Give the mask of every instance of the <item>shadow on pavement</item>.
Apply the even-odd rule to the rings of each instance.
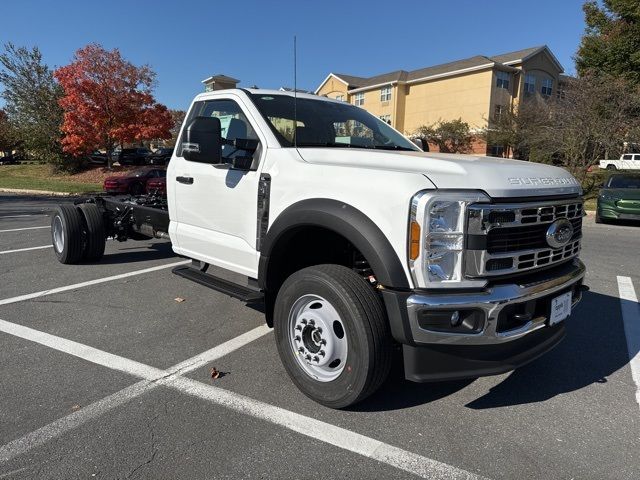
[[[470,409],[485,409],[546,401],[557,395],[578,390],[594,383],[607,383],[609,376],[628,364],[630,356],[627,348],[619,298],[591,292],[585,292],[582,300],[567,321],[567,335],[557,347],[533,362],[516,370],[487,393],[466,405]],[[373,397],[354,407],[358,411],[382,411],[406,408],[434,401],[455,393],[470,384],[473,380],[450,382],[417,384],[403,380],[403,371],[398,357],[389,379]]]
[[[171,258],[173,257],[178,258],[171,248],[171,242],[145,244],[144,242],[139,242],[139,245],[129,247],[119,248],[117,252],[113,253],[106,253],[98,262],[88,262],[82,264],[84,265],[98,265],[115,264],[132,263]]]

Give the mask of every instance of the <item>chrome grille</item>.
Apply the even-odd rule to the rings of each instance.
[[[538,268],[560,262],[578,255],[581,245],[583,208],[582,201],[570,200],[515,204],[481,204],[471,205],[468,210],[467,249],[465,255],[465,273],[467,277],[483,277],[505,275]],[[567,218],[571,222],[574,232],[567,245],[557,249],[550,247],[546,239],[546,234],[550,224],[561,218]]]

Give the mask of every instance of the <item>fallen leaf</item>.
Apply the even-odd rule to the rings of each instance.
[[[185,299],[181,297],[177,297],[174,299],[177,303],[181,303],[185,301]]]
[[[213,366],[210,370],[210,374],[212,379],[216,379],[220,377],[221,376],[221,372],[214,367]]]
[[[71,410],[76,411],[82,408],[81,407],[81,406],[77,404],[76,404],[71,407]]]

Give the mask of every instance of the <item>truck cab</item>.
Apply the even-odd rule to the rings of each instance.
[[[125,219],[122,207],[97,199],[93,202],[106,220],[102,235],[127,239],[126,224],[138,235],[169,237],[175,252],[193,260],[191,266],[176,269],[176,273],[264,308],[267,323],[275,328],[276,344],[282,361],[293,382],[308,396],[329,407],[342,408],[357,403],[376,391],[387,376],[395,352],[402,356],[406,379],[419,382],[468,378],[505,372],[531,361],[558,344],[565,334],[565,323],[574,305],[580,300],[585,269],[579,259],[583,210],[580,184],[562,168],[508,159],[426,153],[394,129],[359,107],[314,95],[255,89],[232,89],[199,94],[191,105],[167,171],[167,205],[142,206],[140,200],[122,200],[131,208]],[[150,222],[153,209],[165,212]]]

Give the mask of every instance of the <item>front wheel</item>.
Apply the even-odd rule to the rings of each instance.
[[[361,401],[376,391],[387,377],[391,362],[391,338],[385,312],[381,300],[372,288],[364,279],[348,268],[337,265],[320,265],[303,269],[293,274],[284,282],[277,296],[274,314],[274,324],[279,355],[291,379],[303,393],[319,403],[332,408],[344,408]]]

